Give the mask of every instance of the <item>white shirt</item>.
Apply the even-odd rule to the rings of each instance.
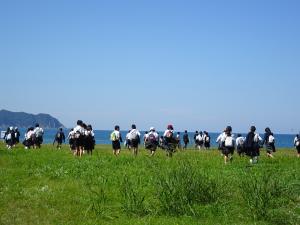
[[[78,125],[73,129],[74,133],[75,133],[79,132],[80,134],[84,134],[85,132],[84,128]]]
[[[225,142],[227,137],[231,137],[233,142],[233,145],[235,144],[235,139],[233,134],[230,135],[232,136],[228,136],[225,132],[224,135],[222,137],[221,142]],[[233,146],[233,147],[234,147],[235,146]]]
[[[226,133],[225,132],[221,133],[218,137],[217,136],[216,143],[220,143],[221,141],[224,137],[225,135],[226,137]]]
[[[263,140],[258,133],[255,133],[254,140],[254,142],[258,143],[258,142]]]
[[[205,140],[203,138],[204,136],[200,134],[198,134],[196,138],[196,140],[201,141]]]
[[[170,131],[173,135],[174,130],[173,132],[173,130],[169,130],[167,129],[164,133],[164,135],[162,136],[167,137],[167,135]]]
[[[92,129],[91,131],[85,130],[84,134],[86,135],[84,136],[92,135],[90,136],[94,137],[94,133]]]
[[[300,141],[300,138],[295,137],[294,141],[294,145],[296,145],[296,142]]]
[[[70,131],[68,135],[68,139],[74,139],[75,138],[75,134],[74,130],[72,131]]]
[[[33,132],[35,132],[33,133],[37,136],[39,134],[43,135],[44,133],[43,129],[40,127],[36,127]]]
[[[132,140],[135,135],[134,134],[134,133],[138,134],[136,135],[140,137],[141,136],[140,132],[136,129],[132,129],[129,134],[129,140]]]
[[[25,139],[28,140],[32,137],[32,135],[36,134],[34,132],[34,131],[31,130],[27,132],[25,136]]]
[[[115,130],[112,132],[115,134],[116,140],[120,140],[120,138],[121,136],[119,131]]]
[[[238,137],[236,140],[236,146],[241,146],[243,142],[244,143],[246,139],[245,137],[244,137]]]
[[[126,134],[126,140],[129,140],[130,136],[130,132]]]

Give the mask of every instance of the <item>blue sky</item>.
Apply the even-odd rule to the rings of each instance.
[[[99,129],[109,129],[117,123],[125,130],[134,122],[141,130],[153,126],[163,130],[168,123],[172,123],[178,129],[220,131],[225,125],[232,124],[234,131],[247,131],[250,125],[255,124],[261,132],[268,125],[277,133],[294,133],[300,130],[299,107],[300,61],[300,1],[280,0],[178,1],[67,1],[60,0],[42,1],[0,0],[0,46],[1,108],[16,111],[23,111],[33,113],[46,112],[56,117],[69,128],[79,118]]]

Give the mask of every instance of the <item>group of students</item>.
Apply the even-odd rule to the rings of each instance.
[[[257,131],[255,126],[251,126],[250,130],[246,137],[242,137],[242,135],[238,134],[236,140],[232,132],[232,126],[227,126],[223,133],[219,135],[216,141],[219,145],[219,150],[221,150],[223,157],[224,155],[224,160],[225,164],[233,160],[233,156],[235,148],[239,156],[246,155],[250,157],[250,163],[254,164],[258,162],[258,158],[260,155],[260,150],[265,144],[267,155],[268,157],[272,158],[274,157],[272,153],[276,151],[274,134],[272,133],[270,128],[267,127],[265,130],[264,138],[261,138],[259,134],[255,132]]]
[[[275,141],[274,135],[268,126],[265,130],[264,139],[256,132],[256,126],[251,126],[248,134],[245,138],[240,134],[235,138],[232,132],[232,127],[228,126],[218,137],[216,141],[219,145],[219,149],[224,157],[225,164],[233,160],[233,156],[235,149],[239,156],[245,155],[250,157],[250,163],[257,163],[260,155],[260,149],[265,146],[268,157],[273,158],[273,153],[276,152]],[[175,133],[172,125],[168,125],[163,135],[161,137],[153,126],[145,134],[143,138],[145,148],[150,151],[150,155],[153,156],[158,147],[166,151],[167,156],[171,157],[177,148],[181,149],[181,141],[180,132]],[[95,136],[91,125],[87,125],[78,119],[76,127],[69,132],[68,137],[70,148],[76,156],[81,156],[85,150],[91,156],[95,146]],[[44,130],[36,123],[35,127],[31,127],[27,129],[23,143],[25,149],[36,148],[40,148],[43,141]],[[125,140],[125,145],[128,149],[132,150],[134,155],[138,155],[139,146],[141,143],[141,134],[134,123],[127,134]],[[194,135],[195,149],[209,149],[211,144],[211,138],[207,131],[201,132],[196,131]],[[9,127],[4,136],[5,143],[8,149],[13,148],[20,140],[20,133],[17,127]],[[120,132],[120,128],[117,124],[110,136],[114,155],[119,155],[121,150],[122,136]],[[60,149],[62,144],[66,138],[62,128],[59,129],[55,136],[53,144],[57,141],[57,149]],[[297,151],[297,156],[300,157],[300,136],[297,134],[294,140],[294,145]],[[186,129],[182,138],[184,144],[183,149],[187,149],[187,147],[190,142],[189,136]]]
[[[72,151],[75,156],[77,156],[81,157],[85,151],[89,154],[92,155],[93,151],[95,147],[95,137],[92,125],[87,125],[81,120],[77,120],[77,124],[74,128],[69,131],[68,137],[70,149]],[[60,148],[63,139],[64,141],[64,136],[60,135],[60,138],[58,138],[58,133],[55,138],[58,144],[57,148]]]
[[[15,127],[8,127],[7,130],[4,135],[4,139],[6,144],[7,149],[12,149],[15,145],[19,143],[20,137],[20,133],[17,127],[13,128]]]
[[[41,146],[43,142],[43,138],[44,132],[43,127],[42,129],[38,123],[37,124],[36,122],[35,127],[32,127],[28,128],[24,136],[24,139],[23,144],[25,147],[25,149],[29,149],[33,147],[34,149],[41,148]]]
[[[174,129],[172,125],[168,125],[166,130],[161,138],[155,128],[151,127],[148,132],[145,133],[144,138],[144,147],[150,151],[150,155],[153,156],[158,148],[159,147],[166,151],[167,156],[172,157],[173,154],[178,146],[179,146],[180,140],[174,133]],[[128,132],[126,136],[125,145],[130,151],[131,149],[136,157],[138,153],[139,144],[141,144],[141,133],[137,129],[135,124],[133,124]],[[113,152],[116,156],[120,154],[122,138],[120,131],[120,126],[116,125],[114,130],[110,136],[112,143]]]

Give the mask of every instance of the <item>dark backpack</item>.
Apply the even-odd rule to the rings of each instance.
[[[245,149],[250,149],[254,147],[254,140],[255,134],[252,132],[248,133],[248,134],[244,143],[244,145],[243,143]]]
[[[151,144],[152,143],[156,142],[156,138],[154,134],[152,132],[150,135],[149,133],[148,140]]]

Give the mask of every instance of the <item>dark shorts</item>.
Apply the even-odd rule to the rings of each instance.
[[[138,148],[139,142],[137,139],[134,139],[129,142],[131,142],[130,145],[132,148]]]
[[[238,147],[237,145],[237,153],[240,154],[244,152],[243,146],[239,145]]]
[[[233,154],[234,152],[234,147],[223,147],[222,150],[223,155],[228,156],[229,154]]]
[[[158,142],[145,142],[145,148],[148,149],[152,151],[156,151],[158,144]]]
[[[209,142],[205,142],[204,144],[205,148],[210,148],[210,143]]]
[[[300,146],[297,146],[296,149],[298,154],[300,154]]]
[[[82,136],[78,138],[73,139],[75,140],[74,141],[76,148],[81,147],[85,146],[84,145],[84,141]]]
[[[43,137],[36,137],[34,141],[36,145],[41,145],[43,142]]]
[[[119,141],[114,141],[113,140],[112,145],[113,150],[120,150],[121,149],[121,145]]]

